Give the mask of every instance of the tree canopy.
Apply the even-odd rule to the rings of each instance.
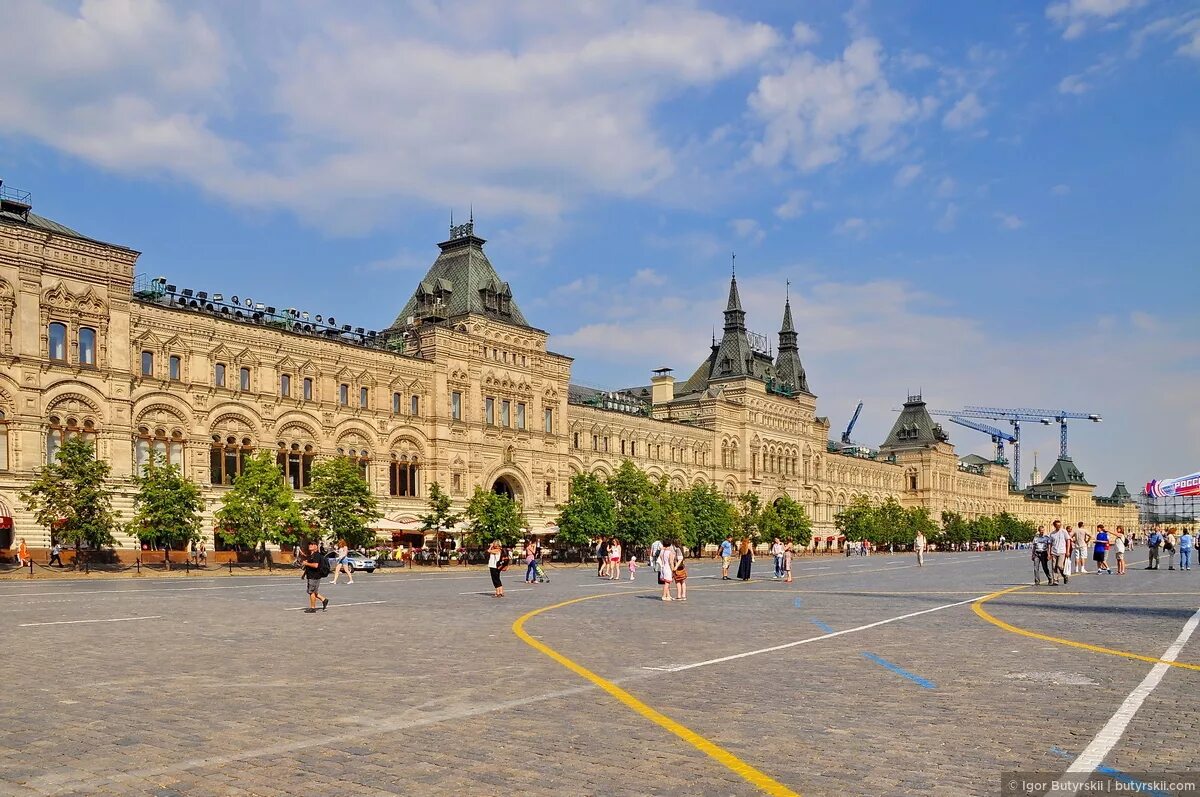
[[[558,531],[556,541],[571,546],[585,546],[600,536],[611,536],[616,526],[616,513],[614,501],[605,482],[592,474],[579,473],[572,476],[568,500],[559,506]]]
[[[29,511],[33,513],[38,523],[50,529],[55,539],[78,550],[85,545],[98,548],[115,544],[114,531],[119,527],[119,514],[112,509],[112,495],[106,484],[111,468],[107,463],[96,458],[92,444],[79,437],[69,437],[59,449],[55,461],[43,467],[37,478],[20,497]]]
[[[660,534],[665,515],[659,487],[630,460],[625,460],[607,482],[608,489],[612,496],[615,508],[615,524],[614,535],[623,541],[627,549],[647,545]]]
[[[217,531],[227,544],[245,546],[253,549],[267,542],[289,547],[296,544],[309,533],[307,526],[291,490],[275,461],[275,455],[269,451],[260,451],[247,459],[240,474],[222,498],[222,505],[215,514]]]
[[[313,465],[309,484],[305,489],[302,511],[312,529],[331,541],[345,540],[349,548],[363,548],[373,546],[376,541],[376,532],[369,525],[380,517],[377,502],[356,463],[347,457],[336,457],[320,461]]]
[[[126,527],[126,532],[143,543],[155,547],[176,548],[201,539],[201,516],[203,501],[198,487],[184,476],[178,467],[167,463],[163,454],[151,450],[149,460],[134,480],[138,490],[134,498],[134,517]],[[169,555],[166,561],[169,567]]]
[[[487,544],[494,540],[499,540],[506,548],[515,545],[522,536],[523,526],[519,505],[511,498],[477,486],[466,508],[466,515],[470,521],[470,534],[476,544]]]

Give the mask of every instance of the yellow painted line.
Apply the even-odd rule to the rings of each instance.
[[[644,703],[614,683],[596,674],[556,651],[528,634],[524,629],[525,622],[542,613],[584,601],[605,597],[612,597],[611,592],[599,595],[581,597],[531,611],[523,615],[513,623],[512,630],[522,641],[577,675],[592,683],[644,718],[658,725],[712,758],[766,794],[776,797],[799,797],[798,793],[743,761],[731,753]],[[615,593],[620,596],[633,593]]]
[[[984,609],[983,605],[993,599],[1016,591],[1029,589],[1029,586],[1018,586],[999,591],[986,596],[972,605],[973,611],[984,620],[1006,631],[1030,638],[1104,654],[1155,664],[1163,664],[1200,672],[1200,665],[1176,661],[1169,661],[1152,656],[1143,655],[1035,632],[1012,625],[997,618]]]

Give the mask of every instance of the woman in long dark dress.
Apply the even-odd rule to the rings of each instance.
[[[747,581],[751,578],[751,568],[753,560],[753,550],[749,539],[743,538],[739,544],[740,563],[738,569],[737,576],[740,580]]]

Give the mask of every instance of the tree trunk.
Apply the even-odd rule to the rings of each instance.
[[[171,571],[171,563],[170,556],[171,550],[169,545],[164,546],[164,561],[165,567],[168,572]]]
[[[73,570],[78,571],[80,567],[81,553],[81,544],[78,539],[75,544],[75,556],[73,564]]]

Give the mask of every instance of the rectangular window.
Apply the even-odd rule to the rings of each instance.
[[[392,410],[393,414],[400,414],[402,403],[402,395],[397,392],[392,395]]]
[[[171,355],[169,358],[169,378],[173,381],[179,381],[181,378],[181,358],[176,355]]]
[[[518,402],[516,406],[516,415],[515,424],[517,429],[524,430],[526,427],[525,413],[526,414],[526,404]]]
[[[458,473],[454,473],[452,476],[452,491],[457,494],[462,492],[462,474]]]
[[[548,408],[544,410],[544,432],[548,434],[553,434],[553,410]]]
[[[610,438],[606,435],[603,440],[603,444],[604,452],[607,453],[609,452]]]
[[[419,396],[415,395],[410,397],[410,402],[409,409],[410,415],[415,417],[420,415],[420,401]]]
[[[84,327],[79,330],[78,340],[79,348],[79,364],[86,365],[94,366],[96,363],[96,334],[95,330],[87,327]]]
[[[226,371],[226,365],[222,363],[216,363],[214,371],[214,385],[218,387],[225,387]]]
[[[553,498],[553,483],[550,481],[545,481],[545,498]]]
[[[491,397],[487,397],[485,400],[485,424],[490,425],[494,425],[495,419],[494,415],[495,411],[495,400]]]
[[[599,451],[599,436],[594,434],[592,436],[592,451]]]
[[[143,351],[141,354],[141,374],[144,376],[152,376],[154,372],[154,354],[149,351]]]
[[[508,400],[501,400],[500,417],[500,425],[506,427],[510,427],[510,418],[511,402]]]
[[[240,383],[240,390],[246,392],[250,390],[251,373],[249,367],[241,367],[239,373]]]
[[[578,449],[580,448],[580,436],[578,432],[574,432],[573,435],[573,448]]]
[[[369,404],[369,393],[368,388],[364,387],[360,389],[360,408],[368,408]]]
[[[348,384],[343,383],[339,385],[339,403],[343,406],[348,406],[349,387]]]
[[[291,378],[289,374],[282,374],[280,377],[280,395],[283,397],[290,397],[290,392]]]
[[[624,456],[626,453],[626,442],[623,438],[621,441],[621,454]]]
[[[453,420],[461,421],[462,417],[462,396],[461,392],[455,391],[451,393],[451,416]]]
[[[630,441],[630,456],[636,456],[636,452],[637,448],[636,445],[636,441]]]
[[[60,361],[66,361],[66,325],[61,323],[56,322],[49,324],[48,331],[49,356],[51,360]]]
[[[303,379],[302,387],[303,393],[303,399],[310,402],[313,398],[313,379],[307,377]]]

